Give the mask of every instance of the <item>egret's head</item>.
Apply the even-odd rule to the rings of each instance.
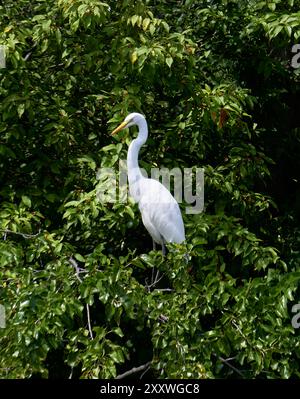
[[[136,113],[130,113],[130,114],[126,116],[125,120],[111,133],[114,134],[126,128],[128,128],[134,125],[138,125],[140,121],[145,120],[144,116],[142,114]]]

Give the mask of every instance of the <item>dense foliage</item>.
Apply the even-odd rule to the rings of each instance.
[[[300,163],[299,70],[291,67],[292,45],[300,41],[300,0],[111,1],[87,0],[7,0],[0,3],[0,44],[6,47],[6,68],[0,70],[0,230],[0,302],[6,310],[6,328],[0,328],[0,377],[5,378],[41,377],[110,378],[150,361],[146,375],[159,378],[280,378],[299,377],[300,354],[299,331],[292,326],[292,306],[300,302],[300,227]],[[203,167],[205,172],[205,210],[199,214],[184,214],[185,206],[181,203],[186,229],[186,246],[171,245],[166,259],[152,249],[151,240],[141,221],[137,206],[130,201],[110,203],[100,202],[97,193],[105,183],[97,178],[98,168],[119,168],[119,159],[125,159],[130,139],[127,134],[113,139],[109,132],[132,111],[144,112],[149,123],[150,137],[141,154],[141,165],[148,170],[152,167],[182,168]],[[153,287],[149,284],[154,266],[164,277]]]

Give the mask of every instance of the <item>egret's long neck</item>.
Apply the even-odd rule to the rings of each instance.
[[[148,135],[148,129],[147,125],[146,120],[140,120],[137,125],[139,129],[138,137],[132,141],[129,147],[127,155],[127,164],[128,174],[129,186],[138,180],[143,177],[142,176],[138,163],[138,157],[139,151],[142,145],[146,142]]]

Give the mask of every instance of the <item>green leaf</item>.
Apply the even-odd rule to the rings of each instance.
[[[110,357],[114,360],[114,362],[118,363],[122,363],[124,361],[124,357],[121,349],[118,349],[114,351],[115,352],[110,353]]]
[[[125,210],[128,215],[133,219],[135,219],[135,215],[131,207],[127,206],[125,206]]]
[[[31,208],[31,201],[29,197],[28,196],[24,196],[23,194],[22,199],[22,201],[25,206],[29,208]]]
[[[143,21],[142,26],[144,31],[146,31],[151,21],[150,18],[145,18]]]
[[[166,64],[167,64],[170,69],[173,62],[173,58],[171,57],[167,57],[166,60]]]
[[[122,331],[119,327],[117,327],[112,330],[112,331],[120,337],[123,337],[124,335]]]
[[[131,18],[132,27],[133,25],[134,27],[137,22],[139,18],[139,16],[137,15],[133,15]]]
[[[136,62],[138,57],[137,56],[137,52],[135,51],[133,52],[132,53],[130,57],[132,65],[133,64]]]
[[[280,25],[279,25],[277,26],[276,26],[274,30],[272,32],[271,37],[275,37],[283,30],[284,26]]]
[[[21,118],[24,113],[25,109],[25,105],[26,104],[22,103],[18,105],[17,110],[19,118]]]
[[[275,11],[276,7],[276,3],[268,3],[268,7],[271,11]]]

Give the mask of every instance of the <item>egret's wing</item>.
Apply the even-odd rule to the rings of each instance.
[[[183,222],[179,206],[174,198],[168,190],[158,181],[151,179],[143,179],[140,183],[140,191],[141,195],[139,203],[139,206],[145,226],[155,241],[160,242],[162,241],[161,237],[167,242],[182,243],[185,239],[185,234]]]

